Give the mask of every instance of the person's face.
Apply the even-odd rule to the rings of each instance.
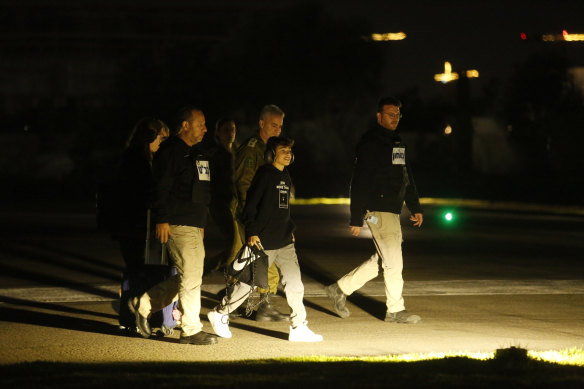
[[[276,149],[276,153],[274,161],[274,165],[284,168],[283,167],[289,166],[291,162],[292,152],[292,151],[291,147],[287,146],[277,146]]]
[[[224,147],[228,147],[235,141],[236,133],[236,126],[233,120],[225,123],[219,128],[217,133],[217,137],[219,141]]]
[[[392,105],[384,105],[382,111],[377,113],[377,119],[379,124],[383,127],[392,131],[396,130],[398,124],[401,116],[399,107]]]
[[[161,133],[158,134],[154,141],[149,144],[149,148],[151,153],[153,154],[157,152],[159,148],[161,143],[167,138],[167,136],[161,132]]]
[[[280,115],[276,114],[269,114],[264,119],[259,121],[260,131],[261,138],[265,141],[271,137],[280,135],[282,130],[283,122],[284,117]]]
[[[199,111],[192,111],[192,120],[183,122],[183,129],[181,132],[181,136],[185,142],[191,146],[200,142],[207,131],[205,124],[205,118],[203,113]]]

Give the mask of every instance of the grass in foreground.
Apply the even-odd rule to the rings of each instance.
[[[424,386],[473,387],[513,386],[518,387],[556,387],[569,388],[584,387],[584,350],[574,349],[552,352],[536,353],[514,347],[499,350],[491,354],[465,354],[461,353],[367,357],[313,357],[243,361],[239,362],[179,363],[146,363],[80,364],[39,362],[0,366],[0,381],[2,388],[134,388],[183,388],[187,387],[208,388],[298,388],[307,384],[311,387],[347,388],[393,387],[397,384],[418,387]],[[554,362],[545,361],[549,356],[554,356]]]

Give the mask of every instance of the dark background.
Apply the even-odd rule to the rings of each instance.
[[[285,110],[284,133],[295,139],[296,161],[291,169],[298,197],[347,196],[353,153],[357,141],[375,118],[376,100],[385,95],[395,95],[404,102],[400,131],[410,147],[409,155],[421,196],[460,197],[582,205],[579,188],[583,183],[584,108],[581,81],[577,81],[584,65],[584,42],[542,42],[541,34],[584,33],[584,1],[493,1],[481,5],[460,1],[420,1],[412,5],[391,1],[128,1],[0,1],[0,129],[3,141],[0,156],[1,199],[6,203],[34,200],[92,200],[97,184],[114,175],[125,140],[133,125],[143,116],[155,116],[174,126],[172,116],[180,106],[195,104],[204,110],[209,130],[206,142],[210,141],[215,120],[228,115],[237,121],[240,143],[256,129],[260,107],[273,102]],[[444,84],[433,81],[434,74],[444,71],[444,61],[451,61],[455,73],[477,68],[481,77]],[[374,42],[368,39],[372,32],[406,32],[404,41]],[[444,135],[447,124],[454,132]]]

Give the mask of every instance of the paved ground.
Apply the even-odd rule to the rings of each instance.
[[[321,287],[342,275],[368,256],[373,247],[365,232],[361,238],[349,237],[346,224],[347,206],[295,206],[294,216],[298,225],[297,246],[305,283],[309,326],[324,336],[325,341],[317,344],[293,344],[287,341],[288,329],[286,323],[259,323],[242,318],[232,320],[233,339],[220,339],[219,345],[202,347],[177,344],[178,333],[166,338],[145,339],[121,336],[117,329],[116,299],[121,261],[115,242],[95,231],[91,213],[46,213],[5,210],[1,212],[0,269],[0,364],[30,361],[99,362],[128,361],[224,361],[244,359],[315,355],[380,355],[418,352],[487,351],[513,346],[539,350],[584,347],[584,331],[580,328],[584,318],[584,275],[582,263],[584,244],[584,217],[456,209],[456,224],[443,225],[440,219],[442,208],[429,207],[422,230],[404,227],[405,291],[407,308],[423,317],[419,325],[397,325],[383,322],[384,309],[383,286],[379,277],[350,298],[351,317],[344,320],[334,316]],[[211,330],[204,314],[217,303],[217,293],[222,287],[222,274],[214,273],[204,279],[203,316],[205,329]],[[220,239],[211,225],[206,239],[208,256],[216,254],[220,248]],[[284,297],[274,299],[282,311],[287,308]]]

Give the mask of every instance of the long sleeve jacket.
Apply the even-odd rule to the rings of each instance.
[[[206,223],[210,198],[210,183],[211,177],[208,160],[194,148],[189,146],[178,137],[173,137],[163,143],[154,157],[152,169],[154,186],[152,206],[153,219],[155,223],[167,223],[175,225],[183,225],[204,228]]]
[[[266,145],[263,141],[258,132],[247,140],[237,149],[234,161],[234,181],[236,189],[236,193],[238,202],[238,213],[241,212],[245,205],[247,197],[247,192],[255,175],[258,168],[264,164],[264,154],[266,149]]]
[[[396,132],[377,126],[364,134],[356,149],[356,155],[351,185],[350,226],[362,226],[364,217],[367,211],[376,211],[400,214],[403,206],[404,200],[411,213],[422,213],[417,190],[411,170],[407,160],[407,149]]]
[[[295,226],[290,215],[290,190],[292,183],[287,170],[281,171],[270,164],[262,166],[257,172],[248,191],[247,200],[242,216],[242,221],[245,227],[246,240],[255,235],[259,236],[263,247],[268,250],[279,249],[293,242],[292,236]]]

